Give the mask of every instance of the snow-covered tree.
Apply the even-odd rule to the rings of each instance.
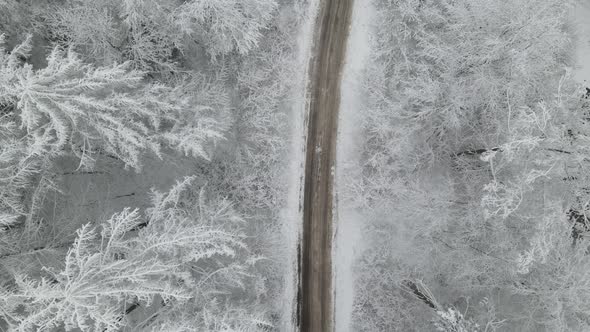
[[[17,44],[29,34],[33,32],[39,23],[39,18],[47,9],[51,0],[41,0],[37,1],[31,0],[2,0],[0,3],[0,33],[4,33],[6,36],[8,45],[13,46]]]
[[[230,203],[222,199],[212,200],[206,197],[205,191],[189,191],[192,179],[187,177],[166,193],[153,192],[153,206],[142,215],[138,210],[125,209],[99,225],[86,224],[78,230],[76,239],[67,253],[63,267],[43,269],[41,278],[16,274],[14,282],[3,286],[0,302],[0,316],[16,331],[45,330],[55,328],[116,331],[130,322],[123,316],[131,304],[159,308],[159,313],[142,323],[144,329],[195,323],[191,328],[223,330],[223,322],[227,328],[240,326],[231,312],[240,312],[244,320],[249,312],[254,325],[264,322],[262,313],[251,311],[257,308],[255,304],[244,303],[236,307],[228,301],[232,293],[244,288],[251,277],[251,266],[258,258],[248,256],[244,248],[243,236],[240,230],[242,219],[233,211]],[[178,321],[179,316],[185,319],[190,316],[190,320]]]
[[[143,100],[143,96],[133,95],[131,90],[137,87],[142,78],[142,73],[127,70],[128,64],[114,65],[109,67],[95,68],[86,64],[71,50],[65,52],[55,48],[48,58],[48,66],[35,72],[29,64],[15,70],[13,78],[3,85],[4,92],[16,100],[21,124],[28,133],[52,138],[51,143],[46,150],[53,151],[68,148],[86,164],[92,153],[97,149],[102,149],[107,153],[112,154],[132,167],[140,167],[140,154],[142,150],[159,151],[158,143],[154,138],[150,139],[150,127],[154,128],[165,114],[172,106],[156,101],[155,98]]]
[[[182,153],[187,156],[202,157],[206,159],[210,159],[216,143],[225,139],[225,133],[230,129],[230,98],[224,82],[226,78],[222,72],[211,77],[196,73],[179,76],[172,83],[174,87],[168,97],[171,102],[175,102],[180,108],[171,127],[160,133],[160,138],[165,145]]]
[[[180,38],[171,19],[171,10],[176,6],[174,1],[163,2],[159,1],[88,1],[84,0],[54,5],[51,11],[44,14],[45,19],[46,31],[40,31],[50,40],[64,47],[72,47],[77,51],[88,55],[96,62],[100,64],[110,64],[117,62],[130,61],[133,67],[137,69],[154,72],[175,70],[173,54],[177,48]]]
[[[141,168],[141,158],[144,153],[151,152],[159,155],[162,143],[169,142],[174,148],[196,156],[205,156],[204,146],[210,141],[220,139],[224,124],[215,120],[217,109],[211,109],[215,104],[199,106],[198,93],[189,94],[186,86],[170,87],[159,84],[150,84],[143,81],[144,73],[130,68],[129,62],[107,66],[95,66],[83,62],[79,55],[70,49],[66,51],[56,48],[49,54],[47,67],[35,71],[29,64],[20,64],[16,54],[26,54],[31,47],[28,39],[8,56],[4,54],[1,68],[3,75],[0,87],[4,100],[15,105],[14,112],[18,114],[20,126],[35,140],[31,145],[42,141],[48,154],[65,149],[79,157],[83,166],[91,166],[97,152],[109,155],[124,162],[128,167]],[[205,109],[210,111],[205,117]],[[215,92],[224,93],[218,88]]]
[[[438,328],[461,330],[469,322],[477,323],[481,329],[530,331],[583,330],[588,328],[583,312],[587,295],[577,296],[552,282],[557,278],[582,289],[586,275],[580,272],[586,264],[577,254],[587,224],[584,215],[588,200],[584,171],[586,162],[584,113],[579,111],[581,94],[569,75],[572,34],[567,23],[570,2],[535,0],[510,3],[499,1],[402,1],[378,1],[377,25],[371,61],[366,72],[366,93],[369,101],[363,116],[361,179],[354,180],[345,196],[363,211],[364,230],[368,245],[357,264],[359,292],[354,315],[357,328],[420,330],[431,328],[416,324],[415,319],[424,315],[424,304],[399,292],[400,279],[423,279],[446,309],[436,312]],[[486,299],[485,306],[468,306],[469,301],[479,302]],[[529,286],[535,278],[535,289],[552,290],[533,292]]]
[[[395,93],[395,98],[382,98],[384,94],[375,91],[375,102],[389,105],[390,115],[405,123],[412,123],[421,140],[428,140],[427,147],[417,146],[417,150],[427,158],[442,158],[449,154],[495,146],[504,142],[498,141],[498,133],[506,129],[512,112],[522,107],[535,107],[539,100],[536,96],[553,94],[557,89],[556,78],[570,62],[567,55],[571,48],[569,32],[564,22],[571,4],[558,1],[529,0],[516,3],[501,3],[493,1],[387,1],[383,3],[382,22],[387,25],[377,32],[380,44],[375,50],[375,59],[384,64],[391,63],[381,75],[387,77],[386,88]],[[392,57],[400,60],[391,64]]]
[[[273,0],[248,1],[84,0],[64,1],[0,0],[0,29],[10,25],[7,41],[0,55],[0,89],[1,131],[0,168],[0,209],[3,217],[0,232],[0,330],[8,324],[15,330],[71,329],[94,330],[235,330],[272,330],[277,322],[285,269],[292,268],[284,258],[285,244],[278,221],[286,196],[284,167],[288,162],[288,100],[294,80],[294,38],[298,17],[290,11],[292,4]],[[121,174],[132,176],[136,195],[98,203],[109,211],[120,211],[120,202],[130,200],[139,207],[147,179],[118,170],[123,164],[152,176],[155,168],[159,173],[176,153],[210,159],[186,163],[186,171],[199,173],[197,180],[180,185],[168,193],[154,193],[154,207],[147,211],[126,209],[102,223],[85,204],[63,203],[60,192],[44,195],[56,182],[65,195],[80,195],[71,189],[85,184],[89,195],[102,197],[101,188],[114,189]],[[76,162],[89,169],[62,176],[60,169]],[[22,31],[10,22],[17,22],[17,11],[27,14]],[[25,32],[35,34],[23,44]],[[236,201],[235,207],[220,196]],[[304,7],[308,4],[297,0],[297,6]],[[76,212],[64,211],[74,205]]]
[[[107,7],[101,2],[77,2],[71,2],[65,6],[54,6],[47,12],[45,20],[47,27],[42,33],[47,34],[48,39],[58,43],[65,47],[72,47],[79,51],[90,55],[94,58],[105,63],[119,62],[121,60],[119,48],[122,42],[123,37],[119,30],[117,23]]]
[[[51,186],[43,174],[43,167],[47,165],[47,154],[44,146],[51,143],[49,138],[35,135],[30,136],[20,128],[18,115],[16,114],[17,102],[15,96],[10,94],[7,88],[15,77],[15,71],[20,67],[23,58],[27,57],[30,50],[28,41],[17,47],[8,55],[0,48],[0,105],[0,207],[3,229],[8,228],[27,219],[42,207],[36,198],[44,195],[45,189]],[[3,41],[3,36],[0,36],[0,45]]]
[[[209,54],[215,56],[235,51],[241,54],[245,54],[257,45],[262,36],[262,32],[272,17],[273,12],[277,7],[277,2],[273,0],[240,1],[236,0],[193,0],[185,2],[176,9],[175,16],[178,25],[182,31],[203,44]]]
[[[122,1],[95,1],[82,0],[64,4],[56,5],[52,12],[45,15],[48,28],[46,33],[49,39],[64,45],[73,46],[108,64],[113,61],[129,60],[138,69],[157,72],[177,71],[176,63],[179,59],[182,51],[187,49],[195,42],[201,45],[207,53],[213,57],[234,52],[245,54],[256,46],[279,4],[274,0],[240,1],[232,0],[212,1],[208,0],[176,1],[149,0],[145,1],[128,0]]]
[[[153,0],[145,1],[127,0],[117,4],[113,7],[121,21],[121,26],[125,40],[121,46],[124,58],[132,61],[135,67],[147,71],[177,71],[176,62],[179,58],[182,47],[182,34],[177,30],[172,13],[177,6],[177,1],[165,1]]]

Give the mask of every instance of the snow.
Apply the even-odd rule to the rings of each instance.
[[[575,23],[578,30],[579,38],[579,42],[576,51],[576,56],[579,67],[580,66],[574,75],[574,77],[578,82],[583,83],[588,87],[590,87],[590,0],[587,0],[579,4],[575,11]]]
[[[337,143],[336,177],[335,181],[336,207],[334,222],[335,233],[334,237],[333,256],[334,276],[333,285],[334,289],[335,331],[344,332],[352,330],[350,325],[354,301],[354,289],[353,266],[357,253],[361,250],[360,239],[362,217],[349,205],[343,195],[348,178],[360,178],[358,163],[360,157],[359,134],[360,112],[363,102],[363,98],[361,94],[362,72],[369,56],[371,19],[374,10],[370,1],[355,1],[352,14],[352,19],[345,63],[342,75],[338,138]]]
[[[289,165],[288,205],[282,213],[283,236],[291,252],[288,257],[290,269],[286,271],[285,281],[291,283],[285,285],[283,297],[285,301],[282,310],[280,331],[297,331],[296,319],[298,280],[298,245],[301,236],[303,215],[302,207],[305,160],[307,101],[308,70],[310,61],[313,43],[314,24],[319,11],[319,0],[310,0],[302,5],[307,7],[305,18],[301,25],[297,38],[297,46],[298,52],[295,65],[302,70],[297,73],[297,82],[293,90],[293,107],[291,113],[291,151]]]
[[[143,158],[144,166],[141,173],[123,169],[119,162],[106,158],[99,159],[94,170],[95,174],[76,173],[75,168],[77,160],[67,159],[61,160],[57,163],[56,168],[72,174],[64,175],[60,188],[68,188],[54,198],[55,202],[46,211],[48,219],[61,222],[71,220],[72,225],[77,228],[82,224],[88,222],[99,222],[109,219],[113,214],[121,211],[127,207],[140,208],[142,211],[151,206],[150,192],[152,188],[166,193],[176,181],[193,174],[192,170],[197,163],[194,158],[180,157],[160,159],[153,155],[148,155]]]

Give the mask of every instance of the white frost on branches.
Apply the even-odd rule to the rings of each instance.
[[[265,28],[272,17],[272,13],[277,7],[277,3],[273,0],[257,0],[251,1],[229,0],[194,0],[183,3],[176,11],[179,26],[181,30],[201,42],[212,56],[229,53],[235,51],[241,54],[245,54],[257,45],[259,40],[262,36],[261,30]]]
[[[463,314],[459,311],[451,307],[450,307],[445,310],[437,310],[438,320],[435,321],[435,326],[437,331],[442,332],[475,332],[479,331],[478,325],[464,318]]]
[[[227,308],[223,301],[224,287],[233,284],[240,285],[247,278],[246,267],[249,263],[236,260],[237,252],[244,247],[239,228],[229,226],[241,222],[241,218],[234,213],[229,202],[223,200],[212,202],[207,200],[202,190],[198,196],[196,209],[189,205],[191,200],[186,197],[192,178],[186,178],[166,193],[154,192],[153,205],[143,217],[137,210],[125,209],[97,227],[87,223],[78,230],[76,240],[66,255],[64,269],[46,269],[47,277],[36,279],[25,276],[17,276],[14,286],[1,289],[0,316],[16,331],[47,330],[63,326],[67,331],[78,327],[84,331],[116,331],[127,323],[123,313],[127,305],[137,303],[147,307],[159,299],[166,303],[161,316],[152,323],[158,326],[174,324],[165,320],[184,313],[183,308],[195,309],[190,314],[199,316],[201,321],[207,320],[208,311],[214,310],[218,321],[231,321],[231,317],[222,318]],[[177,308],[174,313],[166,314],[166,308]],[[223,277],[223,283],[216,283],[217,274]],[[208,270],[207,274],[203,276],[195,272]]]
[[[167,144],[187,154],[203,157],[207,157],[205,145],[210,141],[222,138],[223,124],[215,120],[215,110],[208,106],[199,106],[199,101],[193,96],[186,94],[186,87],[170,87],[158,84],[148,84],[143,80],[144,72],[130,69],[130,62],[105,66],[95,66],[86,63],[71,49],[65,51],[55,47],[49,56],[47,67],[37,70],[28,64],[22,65],[18,60],[18,54],[28,55],[31,46],[30,38],[7,55],[3,51],[0,60],[0,86],[1,102],[16,105],[20,125],[32,139],[31,145],[36,145],[47,154],[57,154],[66,149],[80,158],[82,166],[88,167],[92,166],[96,153],[105,154],[120,160],[127,166],[137,169],[141,168],[141,157],[148,151],[160,156],[161,144]],[[208,117],[202,112],[191,111],[189,107],[209,109]],[[222,99],[224,92],[215,90]]]

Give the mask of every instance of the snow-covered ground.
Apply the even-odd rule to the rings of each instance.
[[[320,0],[310,0],[306,3],[301,2],[303,6],[307,6],[305,18],[301,25],[297,38],[297,46],[298,52],[295,65],[303,70],[298,72],[293,92],[293,105],[291,113],[291,131],[292,131],[290,160],[289,165],[289,182],[287,207],[282,213],[283,238],[288,242],[291,252],[288,258],[291,268],[286,273],[285,281],[291,280],[291,283],[286,285],[284,292],[284,305],[282,309],[282,319],[280,331],[296,331],[296,320],[298,276],[298,245],[302,230],[302,216],[303,183],[305,160],[307,101],[308,72],[313,43],[314,24],[317,18]]]
[[[374,10],[371,5],[371,1],[355,1],[353,7],[351,28],[347,47],[346,62],[343,69],[341,87],[341,98],[337,147],[337,161],[335,185],[337,203],[334,224],[335,231],[333,256],[334,280],[335,331],[344,332],[352,330],[350,326],[354,299],[354,280],[352,270],[355,258],[360,249],[360,234],[362,219],[358,213],[346,203],[346,199],[341,193],[345,192],[345,187],[349,178],[360,178],[358,162],[360,156],[359,135],[361,111],[363,103],[362,88],[362,73],[369,55],[371,18]]]
[[[588,87],[590,87],[590,0],[585,0],[585,2],[581,2],[575,10],[575,23],[578,29],[579,37],[579,43],[576,52],[576,56],[579,67],[574,76],[577,81],[583,83]]]
[[[46,218],[57,221],[66,220],[72,220],[72,224],[77,228],[85,222],[100,222],[109,218],[115,213],[122,211],[126,207],[138,208],[144,210],[151,206],[151,189],[166,192],[178,181],[182,180],[186,176],[191,176],[195,163],[194,158],[180,157],[160,159],[153,155],[144,156],[144,167],[140,173],[133,170],[122,169],[119,163],[107,158],[102,159],[95,165],[94,174],[87,174],[75,170],[76,160],[65,159],[58,162],[57,167],[65,172],[60,188],[65,188],[48,210]]]

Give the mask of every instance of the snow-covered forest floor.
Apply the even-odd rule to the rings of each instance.
[[[56,330],[253,331],[292,330],[294,321],[297,235],[299,231],[299,202],[302,160],[305,83],[310,33],[316,2],[303,0],[209,1],[6,1],[0,1],[0,33],[2,37],[0,60],[0,227],[0,330]]]
[[[471,1],[375,0],[361,7],[374,7],[370,12],[357,8],[353,17],[362,13],[370,18],[353,18],[347,66],[344,74],[337,171],[338,187],[336,316],[341,331],[589,331],[590,293],[588,289],[590,258],[587,253],[588,216],[588,106],[587,84],[589,23],[588,1],[523,0],[519,1]]]

